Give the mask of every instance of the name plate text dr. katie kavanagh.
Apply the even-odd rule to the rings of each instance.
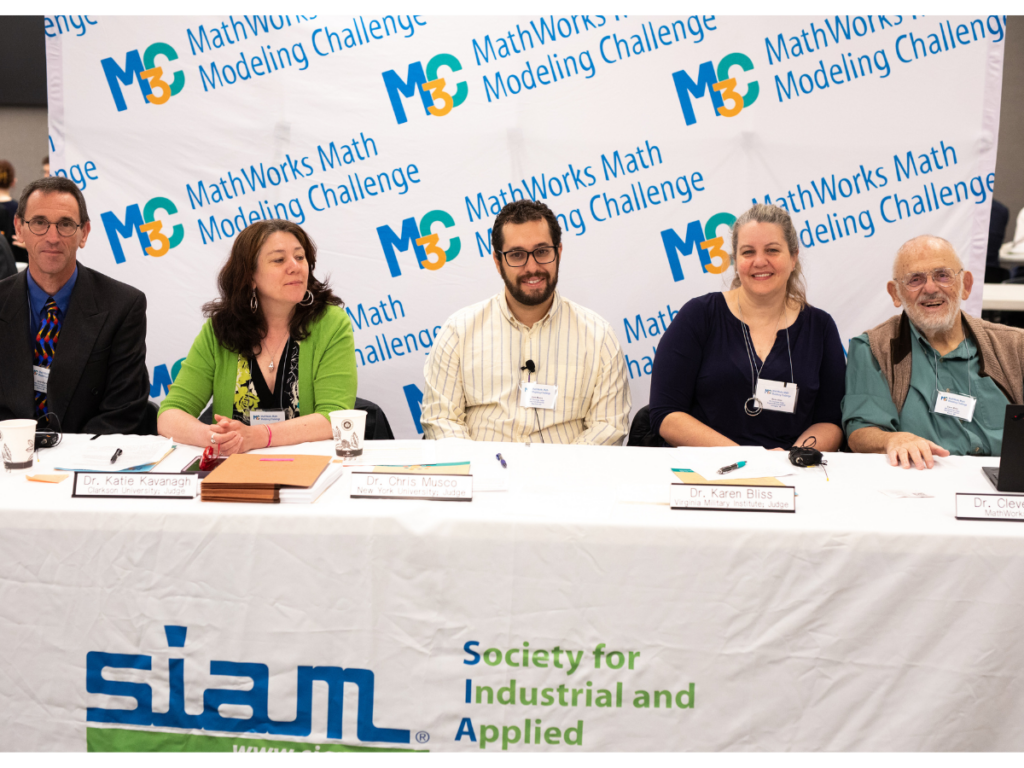
[[[160,473],[75,472],[72,497],[175,498],[195,498],[197,478],[196,474]]]
[[[350,498],[376,498],[415,499],[449,501],[472,501],[472,475],[441,475],[370,472],[352,472]]]
[[[672,483],[670,502],[672,509],[745,511],[766,512],[795,512],[795,488],[790,486],[701,485]]]

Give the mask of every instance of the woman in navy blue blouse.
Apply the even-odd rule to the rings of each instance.
[[[845,357],[836,325],[829,314],[806,303],[799,259],[799,239],[788,213],[779,207],[757,204],[737,219],[731,235],[736,273],[731,290],[708,294],[688,301],[677,314],[659,344],[653,367],[650,402],[651,429],[670,445],[701,446],[757,445],[785,450],[813,436],[818,450],[837,451],[842,437],[840,405],[845,391]]]

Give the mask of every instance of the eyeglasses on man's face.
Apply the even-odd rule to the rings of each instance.
[[[37,236],[42,236],[47,234],[51,225],[56,226],[57,232],[64,237],[72,237],[82,225],[68,219],[63,219],[53,224],[43,217],[34,217],[25,223],[30,231]]]
[[[919,290],[925,286],[930,275],[933,282],[938,286],[944,288],[952,286],[963,269],[958,270],[954,270],[947,268],[937,268],[927,272],[912,272],[900,278],[900,283],[910,290]]]
[[[510,267],[520,267],[525,265],[531,254],[538,265],[552,263],[555,259],[557,255],[557,249],[550,245],[544,245],[538,247],[531,251],[520,249],[511,249],[507,251],[500,252]]]

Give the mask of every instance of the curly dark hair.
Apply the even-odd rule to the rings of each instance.
[[[504,237],[503,228],[506,223],[521,224],[531,221],[545,220],[548,224],[553,246],[557,249],[561,241],[561,228],[556,216],[546,204],[528,199],[520,199],[509,203],[498,213],[492,228],[492,246],[496,252],[502,251],[504,244]]]
[[[262,307],[254,313],[251,308],[252,288],[259,253],[269,236],[276,232],[286,232],[295,236],[304,250],[309,269],[307,287],[313,294],[313,302],[308,306],[296,305],[290,324],[290,337],[300,341],[308,336],[310,324],[316,320],[329,305],[344,306],[344,302],[331,291],[327,281],[321,282],[313,275],[316,264],[316,245],[301,227],[286,219],[270,219],[253,223],[239,233],[234,242],[228,259],[218,276],[219,298],[202,306],[204,316],[211,318],[214,332],[220,343],[234,352],[260,354],[268,328]]]

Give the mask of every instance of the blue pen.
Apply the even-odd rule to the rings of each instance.
[[[726,474],[730,472],[738,469],[743,467],[748,463],[745,461],[739,461],[739,462],[729,465],[722,467],[716,472],[721,475]]]
[[[503,468],[507,469],[507,464],[500,453],[499,453],[495,455],[497,459],[501,464]]]

